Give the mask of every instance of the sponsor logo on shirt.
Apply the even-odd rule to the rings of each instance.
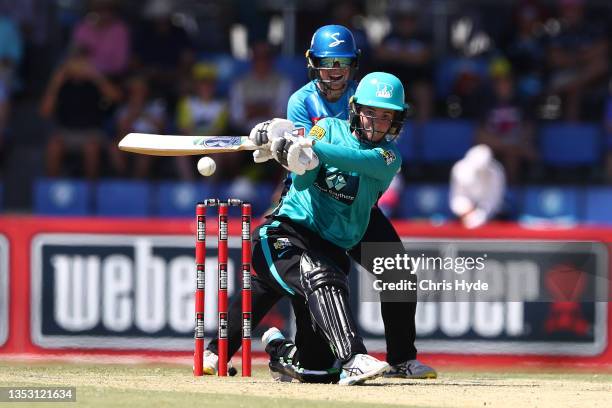
[[[324,136],[326,132],[323,128],[316,125],[312,127],[309,133],[309,136],[315,137],[316,139],[321,140]]]
[[[352,204],[356,197],[359,187],[359,175],[342,172],[334,168],[321,168],[321,169],[313,185],[322,192],[328,195],[334,199],[348,205]]]
[[[288,238],[277,238],[275,242],[274,241],[273,246],[276,250],[280,250],[287,247],[291,246],[291,244]]]
[[[393,163],[396,159],[396,156],[394,152],[387,150],[380,150],[380,152],[385,161],[386,164],[389,165]]]

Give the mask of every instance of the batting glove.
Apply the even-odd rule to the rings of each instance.
[[[283,136],[287,133],[291,134],[295,128],[294,124],[290,120],[277,118],[257,124],[250,132],[249,138],[256,146],[269,147],[273,140]]]
[[[269,147],[264,147],[262,148],[254,151],[253,154],[253,159],[255,163],[263,163],[273,158],[272,154]]]
[[[298,175],[302,175],[307,171],[316,168],[319,164],[319,160],[312,148],[313,144],[313,140],[309,138],[297,137],[290,135],[285,136],[272,140],[271,151],[272,157],[286,169]]]

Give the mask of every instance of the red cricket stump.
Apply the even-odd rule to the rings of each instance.
[[[195,333],[194,331],[195,343],[193,367],[194,376],[203,376],[203,370],[204,332],[204,310],[205,288],[205,259],[206,245],[205,241],[206,237],[206,204],[202,203],[198,203],[196,207],[196,230],[197,228],[195,248],[196,268],[195,312]]]
[[[218,358],[218,376],[227,376],[228,350],[228,275],[227,271],[228,255],[228,203],[220,201],[218,209],[219,228],[218,229]]]
[[[242,376],[251,376],[251,329],[252,322],[251,299],[251,205],[243,202],[242,207],[242,299]]]

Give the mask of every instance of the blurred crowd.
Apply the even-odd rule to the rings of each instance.
[[[167,0],[125,1],[112,0],[0,1],[0,157],[5,178],[20,176],[8,172],[7,159],[20,144],[40,151],[44,164],[37,176],[57,177],[165,179],[196,180],[195,158],[158,158],[129,155],[116,150],[116,142],[128,132],[198,135],[246,135],[255,123],[274,117],[284,117],[289,95],[307,81],[304,54],[313,32],[321,25],[335,23],[351,28],[362,52],[358,77],[376,69],[393,72],[402,79],[412,106],[410,121],[417,127],[440,118],[472,121],[475,125],[474,143],[487,145],[504,168],[509,184],[546,180],[547,172],[541,172],[536,138],[540,124],[555,121],[597,124],[602,130],[601,159],[595,170],[585,172],[592,182],[612,181],[612,91],[610,47],[612,7],[607,1],[585,0],[449,1],[398,0],[394,1],[209,1]],[[253,180],[275,181],[281,176],[276,166],[252,166],[249,155],[222,155],[217,158],[217,182],[243,176]],[[440,171],[405,170],[403,178],[439,177],[438,181],[448,181],[452,163],[440,165]],[[30,139],[23,141],[25,130],[34,120],[41,123]],[[419,166],[418,158],[403,167]],[[286,26],[293,21],[293,31]]]

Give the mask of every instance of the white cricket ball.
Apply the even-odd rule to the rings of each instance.
[[[213,175],[216,169],[216,164],[214,160],[212,158],[208,157],[203,157],[198,161],[197,166],[198,170],[201,175],[205,176],[209,176]]]

